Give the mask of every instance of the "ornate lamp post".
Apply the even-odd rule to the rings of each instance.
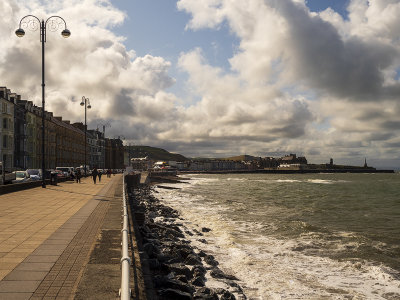
[[[20,20],[19,28],[15,32],[18,37],[22,37],[26,34],[22,27],[30,28],[28,29],[35,31],[40,27],[40,41],[42,45],[42,187],[46,189],[45,178],[45,51],[46,33],[48,24],[51,31],[57,31],[60,25],[64,24],[64,30],[60,33],[64,38],[68,38],[71,34],[67,28],[65,20],[59,16],[50,16],[45,22],[44,20],[40,21],[40,19],[35,16],[31,15],[27,15]]]
[[[85,107],[85,126],[84,124],[85,132],[85,147],[84,156],[85,154],[84,161],[84,167],[85,177],[87,174],[86,160],[87,140],[87,109],[90,109],[91,107],[89,99],[84,96],[82,98],[82,103],[81,101],[80,105]]]

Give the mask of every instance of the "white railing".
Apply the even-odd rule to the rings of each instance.
[[[123,176],[123,218],[122,239],[122,247],[121,270],[121,281],[120,296],[121,300],[129,300],[131,295],[130,286],[130,270],[131,258],[129,257],[128,242],[128,215],[126,198],[125,189],[125,173]]]

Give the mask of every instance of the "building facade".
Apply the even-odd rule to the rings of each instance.
[[[5,170],[12,171],[14,167],[14,117],[15,95],[12,97],[10,90],[5,87],[0,87],[0,143],[0,159],[2,160]]]

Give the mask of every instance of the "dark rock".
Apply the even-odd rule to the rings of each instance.
[[[208,244],[208,242],[204,239],[198,239],[198,241],[204,244]]]
[[[190,247],[181,247],[184,245],[181,245],[177,251],[182,258],[186,259],[189,255],[194,254],[193,248],[192,250]]]
[[[201,265],[201,261],[199,257],[198,256],[194,254],[190,254],[190,256],[189,254],[185,260],[185,263],[188,265]]]
[[[168,262],[172,259],[174,259],[174,257],[170,255],[166,255],[161,253],[162,254],[158,254],[157,257],[158,261],[164,263],[162,262],[167,262],[168,260]]]
[[[204,261],[208,264],[212,266],[217,266],[219,264],[212,255],[208,255],[204,257]]]
[[[151,243],[147,243],[143,245],[143,250],[147,253],[149,257],[154,258],[158,255],[156,254],[159,253],[159,249],[157,249],[157,247]]]
[[[153,258],[152,259],[148,259],[146,260],[150,269],[154,269],[152,270],[160,268],[160,263],[157,259]]]
[[[202,276],[204,276],[206,274],[206,270],[203,266],[199,265],[197,266],[196,266],[192,269],[193,277]]]
[[[153,275],[153,281],[154,285],[156,288],[159,287],[164,287],[167,279],[167,277],[159,275],[155,275],[154,277]]]
[[[191,282],[194,286],[204,287],[205,283],[205,278],[201,276],[197,276],[199,277],[195,277]]]
[[[165,284],[164,282],[164,287],[174,289],[183,291],[189,293],[193,293],[195,290],[191,285],[187,284],[175,279],[171,279],[167,278]]]
[[[238,280],[235,276],[226,274],[224,272],[217,268],[214,268],[210,273],[211,277],[220,279],[237,280]]]
[[[202,236],[203,236],[203,233],[202,233],[195,229],[193,229],[193,233],[194,231],[197,235]]]
[[[224,291],[220,297],[221,300],[236,300],[236,298],[233,294],[226,290],[224,290]]]
[[[209,228],[204,227],[200,230],[202,230],[202,232],[209,232],[212,230]]]
[[[176,279],[184,283],[188,283],[188,280],[185,275],[178,275],[174,277],[176,278]]]
[[[216,293],[212,290],[211,289],[206,287],[202,287],[196,291],[193,296],[194,299],[201,299],[214,300],[218,300],[218,297]]]
[[[167,265],[167,267],[170,271],[175,273],[176,274],[181,275],[185,275],[186,277],[186,278],[190,279],[193,277],[193,273],[189,268],[182,264],[176,263],[177,264],[173,264]]]
[[[192,299],[192,297],[190,293],[184,292],[179,290],[173,289],[167,288],[169,289],[163,289],[159,291],[159,295],[164,299],[179,300],[188,300]]]
[[[205,257],[207,254],[202,250],[200,250],[198,254],[200,257]]]

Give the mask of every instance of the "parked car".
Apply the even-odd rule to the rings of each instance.
[[[66,177],[63,171],[59,170],[58,171],[57,169],[53,171],[53,174],[57,174],[56,175],[58,179],[63,178],[65,178]]]
[[[9,172],[6,170],[4,170],[3,164],[4,163],[0,162],[0,184],[3,184],[10,183],[14,180],[16,179],[15,174],[13,172]]]
[[[32,180],[27,176],[26,171],[14,171],[15,177],[17,179],[12,180],[12,183],[18,183],[30,181]]]
[[[56,170],[59,170],[63,172],[65,176],[66,177],[70,179],[73,179],[75,175],[74,176],[75,172],[74,174],[74,168],[72,167],[56,167]]]
[[[41,180],[41,170],[37,169],[28,169],[24,172],[26,172],[27,178],[29,178],[34,181],[37,180]]]

